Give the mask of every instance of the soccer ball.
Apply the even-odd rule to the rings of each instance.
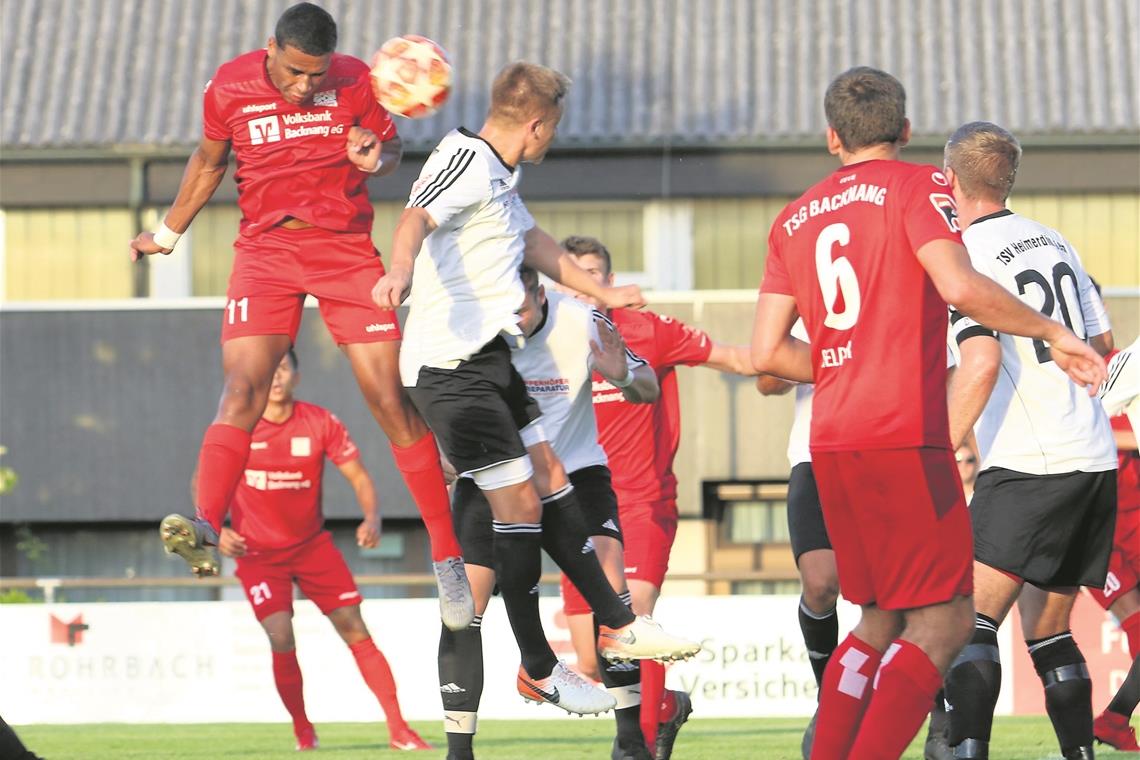
[[[371,76],[374,95],[382,106],[391,113],[414,119],[429,116],[439,109],[449,96],[451,87],[451,66],[446,52],[432,40],[416,35],[405,35],[389,39],[374,55],[371,62]]]

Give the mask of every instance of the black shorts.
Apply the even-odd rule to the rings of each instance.
[[[411,400],[434,434],[446,456],[459,473],[467,473],[521,457],[527,452],[519,436],[520,430],[540,417],[538,404],[529,397],[524,382],[511,363],[509,346],[499,336],[452,370],[422,366],[415,386],[407,389]]]
[[[1051,475],[1031,475],[1001,468],[984,470],[978,477],[970,508],[976,559],[983,564],[1008,572],[1040,587],[1049,588],[1082,586],[1103,587],[1111,554],[1116,514],[1116,471],[1070,473]]]
[[[801,555],[809,551],[832,548],[826,529],[820,500],[811,463],[804,462],[793,466],[789,477],[787,497],[787,516],[789,533],[794,557],[797,563]]]
[[[465,563],[494,569],[492,513],[486,497],[470,477],[458,478],[452,490],[451,499],[453,522]],[[592,466],[570,473],[569,478],[575,489],[590,535],[603,535],[622,540],[617,512],[617,501],[610,483],[610,472],[606,466]]]

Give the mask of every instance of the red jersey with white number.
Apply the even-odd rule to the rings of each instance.
[[[341,421],[327,409],[296,400],[291,416],[280,424],[262,418],[252,431],[249,457],[243,477],[235,493],[231,519],[234,530],[245,538],[249,550],[256,551],[286,548],[302,543],[320,532],[323,524],[321,501],[322,474],[326,457],[338,466],[357,458],[360,452]]]
[[[768,256],[761,292],[792,295],[810,335],[815,389],[811,435],[811,450],[828,451],[950,446],[946,394],[946,306],[915,254],[924,245],[939,238],[961,244],[956,208],[946,179],[935,167],[878,159],[842,167],[783,209],[770,230]]]
[[[680,409],[675,367],[679,365],[697,365],[706,362],[714,345],[706,333],[668,317],[648,311],[617,309],[609,314],[630,350],[655,368],[660,387],[660,397],[654,404],[636,404],[626,401],[620,391],[597,372],[593,373],[593,399],[599,438],[608,458],[613,487],[620,505],[676,498],[676,478],[671,467],[679,445],[680,427]]]
[[[249,52],[222,65],[205,88],[203,114],[205,138],[231,142],[237,161],[238,205],[242,212],[241,231],[248,235],[267,228],[290,216],[328,230],[343,232],[370,232],[373,211],[364,185],[368,176],[347,159],[346,142],[349,128],[356,125],[372,130],[382,142],[396,137],[396,128],[389,114],[378,105],[372,93],[368,65],[354,57],[333,53],[327,74],[309,102],[296,106],[285,101],[266,73],[267,50]]]

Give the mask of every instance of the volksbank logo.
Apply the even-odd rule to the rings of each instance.
[[[277,115],[272,115],[248,121],[248,126],[252,145],[260,145],[266,143],[281,141],[281,128]]]

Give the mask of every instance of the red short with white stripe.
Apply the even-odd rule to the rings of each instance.
[[[236,559],[236,575],[241,582],[259,622],[275,612],[293,612],[293,581],[297,583],[303,595],[316,604],[324,615],[340,607],[360,604],[362,599],[351,572],[340,551],[336,548],[328,531],[322,531],[314,537],[294,547],[251,554]]]
[[[862,605],[873,603],[886,610],[902,610],[933,605],[973,592],[973,545],[971,524],[953,454],[949,449],[913,448],[905,449],[831,452],[812,452],[812,462],[828,535],[835,551],[841,594],[850,602]]]
[[[235,254],[222,321],[221,342],[239,337],[285,334],[295,342],[306,293],[318,299],[320,312],[332,337],[338,345],[398,340],[401,336],[395,310],[382,310],[371,301],[371,290],[385,271],[368,233],[335,233],[315,227],[295,230],[274,227],[253,236],[240,236],[235,243]]]
[[[1124,594],[1140,585],[1140,509],[1132,509],[1127,511],[1118,512],[1113,545],[1105,586],[1100,589],[1088,588],[1089,593],[1106,611]]]

